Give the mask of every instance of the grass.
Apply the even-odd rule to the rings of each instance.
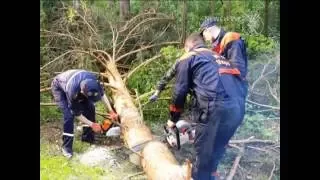
[[[40,149],[40,180],[54,180],[77,179],[88,179],[92,180],[105,179],[116,179],[114,176],[110,175],[109,171],[105,169],[98,167],[91,167],[80,164],[76,159],[77,158],[69,160],[63,156],[58,149],[56,145],[46,142],[42,142]],[[85,151],[90,145],[76,141],[75,140],[74,149],[74,153],[80,153]]]

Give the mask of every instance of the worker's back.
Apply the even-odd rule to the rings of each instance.
[[[184,68],[189,68],[189,75],[192,77],[188,78],[193,80],[190,83],[190,87],[193,91],[197,97],[201,97],[205,98],[214,99],[218,97],[224,97],[225,91],[219,79],[219,74],[218,70],[219,68],[218,64],[212,62],[214,59],[212,52],[208,49],[207,51],[196,51],[200,48],[197,48],[190,52],[197,52],[192,56],[179,62],[187,65],[177,66],[181,69],[177,71],[182,71],[187,70]],[[205,49],[202,46],[201,49]]]
[[[84,80],[92,80],[97,82],[98,83],[94,84],[95,88],[98,89],[102,97],[103,93],[103,91],[97,80],[98,80],[96,76],[92,73],[85,70],[78,69],[74,69],[72,70],[68,70],[58,75],[54,78],[58,83],[58,84],[61,89],[61,90],[65,92],[69,101],[71,101],[72,98],[73,100],[73,96],[80,92],[80,83]]]

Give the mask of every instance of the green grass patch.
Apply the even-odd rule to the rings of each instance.
[[[73,159],[69,160],[62,156],[62,155],[55,147],[55,145],[46,143],[42,143],[40,150],[40,180],[49,180],[80,179],[88,179],[92,180],[105,179],[117,179],[111,175],[107,170],[99,167],[92,167],[83,165]],[[90,145],[76,141],[74,145],[74,152],[83,152]]]

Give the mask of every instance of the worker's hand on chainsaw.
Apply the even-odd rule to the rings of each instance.
[[[97,133],[101,132],[101,128],[100,124],[96,123],[92,123],[91,127],[93,131]]]
[[[171,128],[175,127],[175,123],[169,119],[167,122],[167,126],[170,128]]]
[[[118,114],[116,112],[112,111],[108,114],[110,119],[114,121],[118,121]]]

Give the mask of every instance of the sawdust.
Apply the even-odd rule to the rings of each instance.
[[[120,166],[118,161],[110,151],[108,147],[91,146],[87,151],[82,154],[79,155],[79,162],[85,165],[92,166],[110,167],[115,168],[119,168]]]

